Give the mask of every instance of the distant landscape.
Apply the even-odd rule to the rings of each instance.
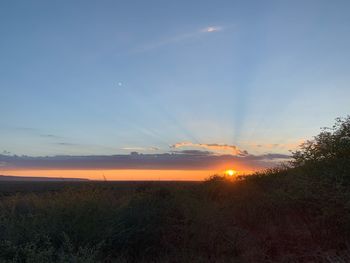
[[[16,176],[4,175],[0,175],[0,181],[27,181],[31,182],[36,181],[87,181],[87,179],[71,178],[61,177],[63,178],[47,177],[38,177]]]
[[[214,175],[202,182],[130,182],[56,181],[57,179],[37,181],[37,179],[19,182],[17,176],[8,181],[0,181],[1,194],[0,203],[0,262],[7,262],[349,262],[350,222],[350,116],[345,119],[338,119],[333,128],[323,131],[313,139],[302,145],[300,149],[293,153],[293,160],[281,166],[246,176],[231,177],[226,175]]]

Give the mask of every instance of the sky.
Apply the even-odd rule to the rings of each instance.
[[[166,179],[197,179],[219,170],[230,168],[245,171],[269,167],[286,158],[299,144],[317,134],[323,126],[331,126],[335,118],[350,114],[350,28],[350,1],[286,1],[183,1],[74,1],[13,1],[0,1],[0,174],[82,176],[89,173],[89,178],[101,178],[102,169],[113,179],[153,178]],[[69,160],[61,161],[62,155]]]

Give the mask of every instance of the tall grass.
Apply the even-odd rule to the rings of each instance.
[[[0,262],[197,262],[293,262],[303,262],[299,258],[315,258],[330,251],[341,251],[346,250],[350,235],[350,220],[349,191],[338,192],[336,186],[332,187],[324,183],[305,185],[305,177],[301,171],[288,170],[275,172],[268,171],[234,182],[216,178],[199,184],[157,186],[157,184],[130,188],[120,194],[118,189],[105,185],[98,185],[71,189],[67,188],[54,192],[36,194],[30,193],[16,194],[2,198],[0,202]]]

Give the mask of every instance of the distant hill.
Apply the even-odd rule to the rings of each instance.
[[[26,181],[30,182],[37,181],[55,181],[59,182],[66,181],[89,181],[88,179],[76,178],[66,178],[48,177],[30,177],[20,176],[16,176],[0,175],[0,182],[5,181]]]

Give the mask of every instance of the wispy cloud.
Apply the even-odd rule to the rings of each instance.
[[[55,143],[56,145],[65,146],[79,146],[79,144],[74,143],[62,142],[59,142]]]
[[[38,136],[45,138],[57,139],[61,139],[64,137],[52,134],[41,134]]]
[[[154,146],[150,146],[152,147],[122,147],[121,150],[137,151],[155,151],[159,150],[159,148]]]
[[[223,27],[219,26],[209,26],[207,27],[202,29],[201,32],[206,33],[216,32],[224,30],[223,29]]]
[[[171,148],[175,148],[188,147],[202,148],[219,151],[226,151],[233,155],[242,156],[248,155],[248,152],[244,150],[239,149],[238,147],[234,145],[222,144],[213,143],[213,144],[191,143],[193,142],[180,142],[170,146]]]
[[[182,154],[192,156],[204,156],[215,155],[215,153],[211,151],[194,150],[182,150],[180,151],[172,151],[172,153],[178,154]]]
[[[219,26],[207,26],[207,27],[191,32],[166,37],[154,42],[149,43],[135,49],[133,53],[144,52],[148,51],[168,45],[174,44],[183,41],[191,39],[197,37],[201,35],[214,33],[216,32],[223,31],[225,27]]]
[[[247,146],[248,147],[255,150],[282,150],[286,151],[290,150],[294,150],[300,146],[305,140],[304,139],[300,139],[298,140],[293,142],[285,143],[257,143],[251,142],[246,144]]]

